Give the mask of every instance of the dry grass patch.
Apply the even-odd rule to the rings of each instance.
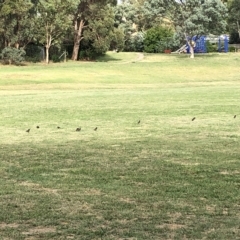
[[[54,233],[56,232],[56,228],[54,227],[45,227],[37,226],[39,227],[32,228],[25,232],[22,232],[23,235],[34,235],[45,234]]]
[[[185,227],[187,226],[179,224],[172,223],[170,224],[168,224],[156,225],[156,228],[160,228],[161,229],[166,228],[172,231],[173,231],[184,228]]]
[[[24,186],[32,189],[32,190],[48,193],[53,194],[58,196],[61,195],[57,192],[59,191],[58,189],[46,188],[40,185],[40,184],[28,182],[23,182],[19,183],[20,186]]]
[[[4,223],[0,223],[0,229],[9,228],[18,228],[19,226],[19,224],[15,223],[8,223],[10,224]]]

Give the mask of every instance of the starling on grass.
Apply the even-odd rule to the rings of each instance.
[[[38,129],[41,127],[37,126],[35,127]]]
[[[57,128],[58,129],[60,129],[59,125]]]
[[[139,125],[141,121],[139,119],[138,123]]]
[[[95,129],[94,127],[94,131],[97,131],[97,126]]]
[[[81,131],[81,128],[76,128],[76,131]]]
[[[236,115],[234,115],[234,118],[236,118]]]
[[[30,130],[29,128],[28,130],[25,131],[29,133],[30,131]]]
[[[193,119],[192,117],[192,121],[193,121],[197,118],[194,117]]]

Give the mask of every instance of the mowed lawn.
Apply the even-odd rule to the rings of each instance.
[[[240,239],[240,54],[221,54],[199,55],[193,60],[184,55],[143,54],[133,53],[110,53],[94,62],[71,62],[47,65],[43,64],[31,64],[21,67],[0,65],[0,235],[0,239],[12,240],[59,239],[102,239],[106,240],[175,239]]]

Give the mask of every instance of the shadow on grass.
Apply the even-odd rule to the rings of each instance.
[[[118,57],[116,52],[116,57],[114,57],[110,55],[107,54],[99,57],[95,60],[98,62],[105,62],[118,61],[122,61],[123,60],[120,56]]]

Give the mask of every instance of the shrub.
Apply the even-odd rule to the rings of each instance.
[[[131,38],[127,40],[129,41],[126,41],[124,50],[126,51],[135,52],[142,52],[144,49],[144,34],[143,32],[140,32],[136,33],[130,37]]]
[[[79,54],[79,59],[82,60],[89,60],[87,61],[91,60],[95,60],[97,57],[98,56],[103,55],[99,53],[97,53],[93,50],[95,49],[92,49],[88,48],[90,49],[81,50]]]
[[[229,48],[229,52],[235,52],[236,50],[237,49],[233,46],[230,46]]]
[[[10,64],[20,65],[25,59],[26,52],[22,49],[20,49],[9,47],[7,47],[2,50],[1,57],[3,61],[4,64],[7,64],[12,65]]]
[[[61,61],[60,57],[56,54],[54,54],[51,56],[51,60],[55,63],[60,62]]]
[[[216,44],[212,44],[211,42],[207,41],[206,44],[207,51],[208,53],[213,52],[217,52],[217,48]]]
[[[39,61],[43,60],[43,56],[41,54],[42,51],[40,47],[35,45],[27,45],[25,49],[26,53],[26,58],[25,56],[26,61],[31,62],[41,62]]]
[[[173,33],[171,29],[167,27],[159,26],[158,27],[154,27],[148,30],[145,35],[144,42],[144,51],[149,53],[153,53],[162,52],[167,48],[170,48],[170,46],[168,46],[170,41],[173,37]]]
[[[229,42],[231,44],[235,43],[236,44],[240,43],[240,37],[238,32],[236,31],[234,31],[230,33],[230,37]]]

